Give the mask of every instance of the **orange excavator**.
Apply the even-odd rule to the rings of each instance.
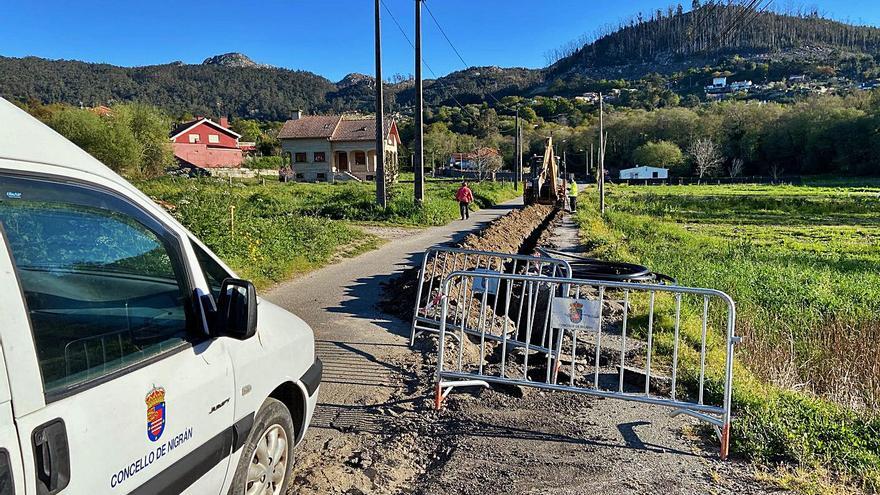
[[[564,207],[566,196],[566,188],[565,179],[561,177],[560,168],[553,147],[552,137],[548,137],[543,160],[532,164],[531,178],[524,181],[524,200],[526,205],[537,204],[552,205],[560,208]]]

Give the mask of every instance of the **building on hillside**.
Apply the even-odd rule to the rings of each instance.
[[[170,137],[174,154],[180,168],[194,174],[213,174],[226,172],[230,169],[240,168],[243,158],[243,154],[239,144],[240,135],[228,128],[228,121],[224,116],[218,123],[206,118],[200,118],[178,125],[171,133]]]
[[[450,168],[461,170],[478,170],[484,167],[486,162],[491,158],[501,156],[500,151],[494,148],[486,147],[481,147],[470,152],[454,153],[450,156],[449,163]]]
[[[376,168],[376,119],[354,116],[304,116],[298,111],[293,118],[285,123],[278,135],[285,163],[289,163],[296,181],[327,182],[351,180],[370,181],[375,180]],[[398,161],[398,147],[401,143],[396,121],[387,117],[384,125],[385,147],[385,160],[395,168]]]
[[[98,105],[98,106],[90,108],[92,112],[102,117],[112,116],[112,109],[104,105]]]
[[[599,101],[599,93],[595,92],[587,92],[580,96],[575,96],[575,100],[580,103],[588,103],[597,104]]]
[[[732,92],[743,91],[748,91],[753,87],[753,83],[750,79],[745,81],[737,81],[730,83],[729,87]]]
[[[727,77],[714,77],[712,84],[705,87],[705,92],[711,94],[724,92],[727,88]]]
[[[637,167],[619,170],[619,178],[623,180],[636,179],[668,179],[668,169],[658,167],[641,166]]]
[[[711,85],[705,87],[705,93],[710,96],[715,95],[721,95],[735,92],[744,91],[748,92],[753,86],[753,82],[749,80],[743,81],[735,81],[728,84],[728,77],[714,77]]]

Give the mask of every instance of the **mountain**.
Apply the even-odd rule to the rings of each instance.
[[[880,28],[853,25],[820,17],[815,11],[797,15],[758,11],[737,5],[711,2],[688,13],[679,9],[658,10],[646,18],[641,14],[620,25],[614,31],[602,34],[590,43],[568,45],[555,52],[557,61],[548,68],[551,77],[574,73],[595,77],[640,77],[649,72],[669,73],[697,66],[717,63],[722,57],[736,55],[767,61],[779,60],[821,63],[832,63],[848,57],[880,53]]]
[[[258,64],[244,54],[233,52],[207,58],[202,63],[202,65],[215,65],[227,67],[242,68],[270,68],[271,66],[264,64]]]
[[[320,111],[328,108],[327,94],[336,90],[336,86],[325,78],[309,72],[275,68],[241,67],[217,63],[194,65],[177,63],[132,68],[64,60],[48,60],[34,57],[18,58],[0,57],[0,96],[17,101],[37,100],[42,102],[92,106],[120,101],[141,101],[158,106],[176,115],[191,114],[212,115],[222,113],[234,116],[274,120],[286,120],[295,110]]]
[[[751,10],[732,4],[710,3],[686,13],[681,7],[639,15],[588,40],[578,40],[552,52],[555,61],[544,69],[473,67],[425,82],[425,102],[432,106],[487,102],[491,104],[507,95],[576,95],[602,86],[602,80],[638,80],[653,74],[673,75],[668,88],[698,93],[714,71],[733,71],[744,77],[767,81],[790,74],[813,71],[831,73],[858,81],[880,77],[880,29],[828,20],[812,12],[795,15]],[[352,73],[336,83],[313,73],[260,65],[241,53],[229,53],[208,58],[199,66],[180,63],[131,68],[74,61],[0,57],[0,95],[9,99],[92,106],[120,101],[142,101],[157,105],[176,115],[224,113],[236,117],[283,120],[299,109],[309,112],[373,111],[375,82],[371,76]],[[414,103],[413,81],[386,83],[386,99],[391,110],[404,110]]]

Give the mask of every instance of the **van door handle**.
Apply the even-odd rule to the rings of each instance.
[[[38,476],[43,483],[48,485],[51,484],[51,475],[52,471],[51,462],[51,454],[46,436],[44,431],[39,433],[39,439],[35,439],[35,451],[37,459],[37,472]]]
[[[66,488],[70,480],[70,457],[66,427],[62,419],[57,418],[35,428],[32,433],[32,443],[34,455],[35,468],[37,475],[37,487],[36,494],[41,495],[53,495]]]

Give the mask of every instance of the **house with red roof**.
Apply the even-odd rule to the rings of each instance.
[[[240,135],[229,129],[228,121],[225,117],[220,119],[219,123],[207,118],[200,118],[178,125],[171,133],[170,138],[175,157],[182,168],[198,173],[210,173],[224,169],[239,168],[243,160],[243,153],[239,143]]]
[[[292,169],[292,173],[297,181],[322,182],[331,182],[341,180],[352,180],[371,181],[375,179],[376,167],[376,119],[357,116],[303,116],[301,112],[297,112],[293,119],[287,121],[280,131],[278,137],[281,143],[282,152]],[[396,122],[392,119],[385,119],[384,128],[386,161],[396,164],[398,159],[398,147],[401,142]]]

